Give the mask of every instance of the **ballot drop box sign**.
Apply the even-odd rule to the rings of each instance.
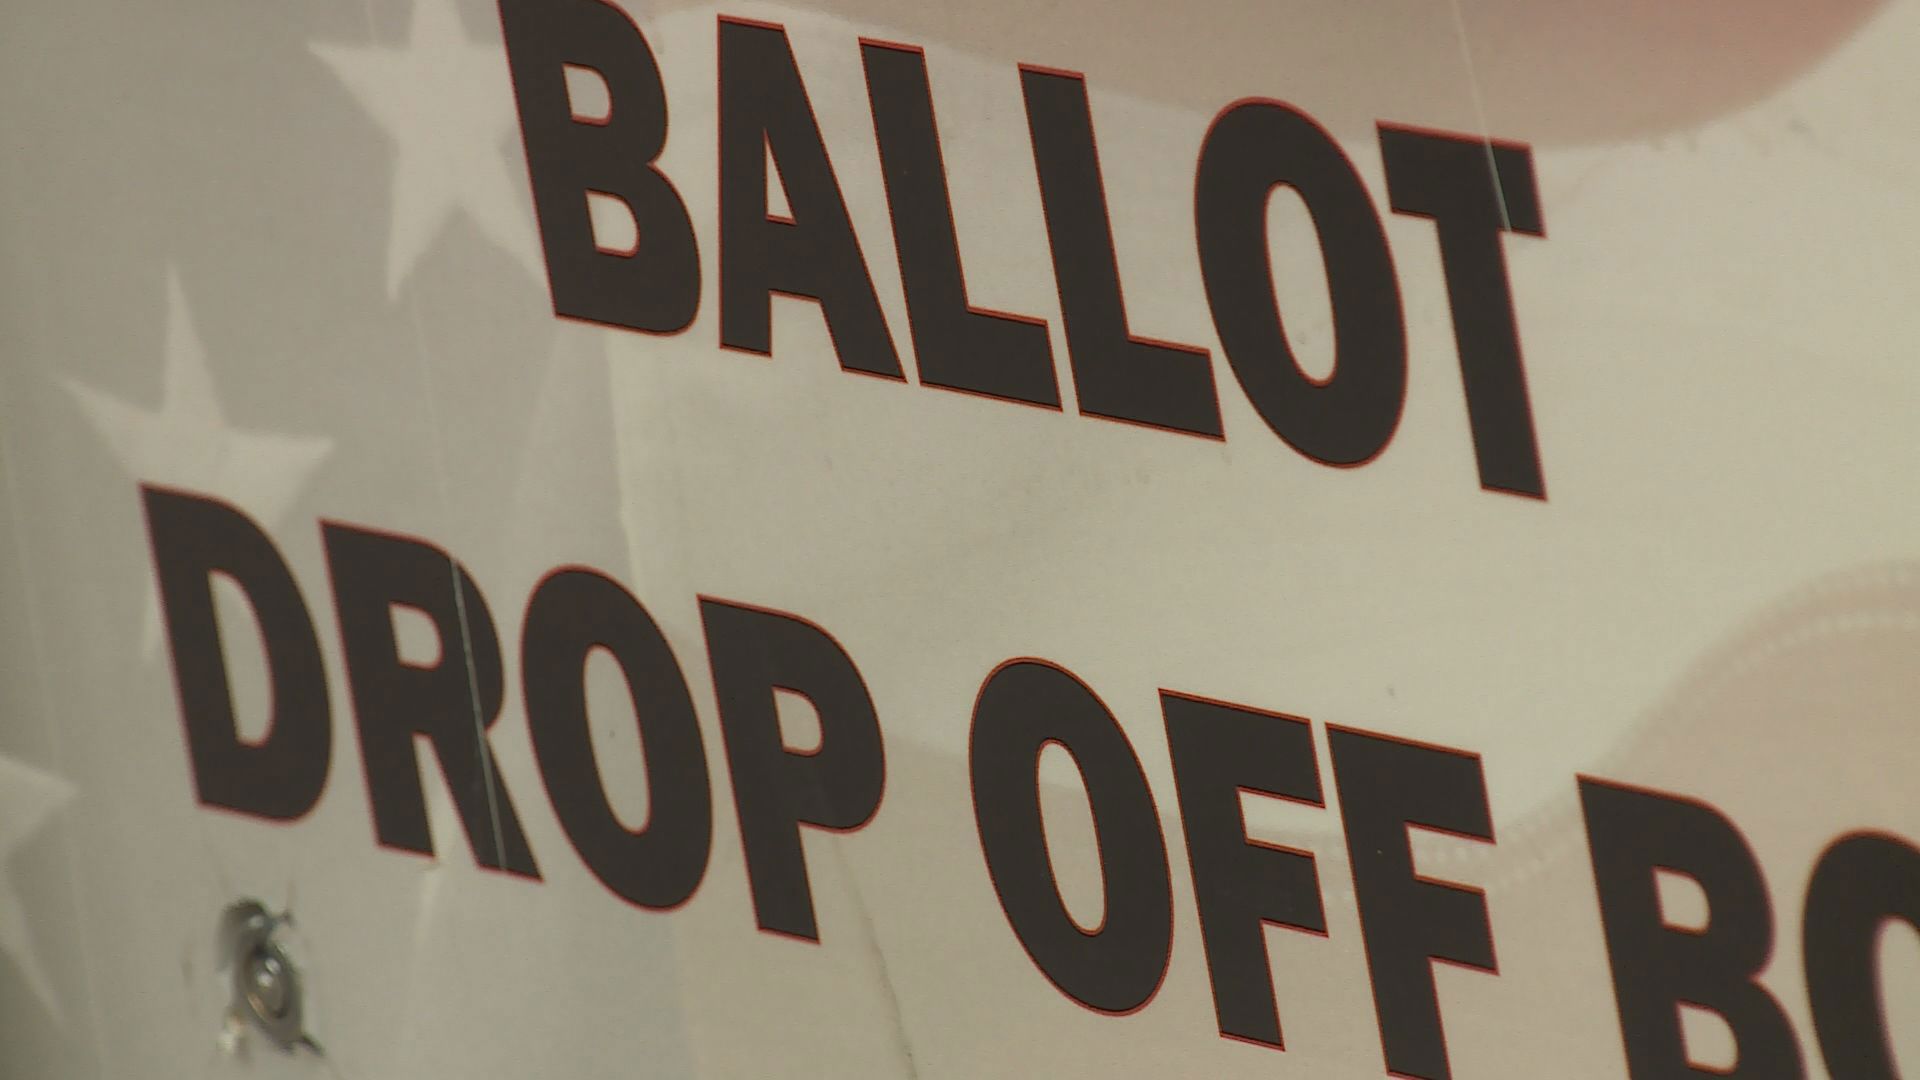
[[[0,509],[0,1075],[10,1077],[1366,1078],[1879,1079],[1920,1075],[1920,786],[1920,4],[1887,2],[1014,3],[433,0],[79,5],[20,0],[0,33]]]

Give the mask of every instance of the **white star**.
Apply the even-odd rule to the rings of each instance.
[[[269,529],[279,522],[333,446],[330,438],[263,433],[228,426],[207,370],[205,349],[194,327],[176,270],[168,269],[168,320],[165,345],[166,367],[159,410],[144,409],[75,381],[65,381],[92,424],[107,442],[130,478],[199,491],[232,501]],[[150,597],[143,632],[143,652],[151,657],[159,641],[158,597]]]
[[[55,1023],[64,1026],[64,1019],[50,980],[35,951],[24,906],[7,873],[8,865],[19,847],[39,830],[45,820],[74,797],[73,785],[53,775],[0,755],[0,952],[13,958],[32,993],[45,1007]]]
[[[545,279],[544,262],[534,227],[531,206],[514,184],[514,169],[522,169],[516,110],[504,47],[473,42],[466,37],[451,0],[416,0],[406,48],[344,46],[315,43],[309,49],[328,65],[397,145],[399,159],[394,176],[387,270],[389,297],[396,296],[402,283],[457,211],[464,210],[489,239],[521,261],[536,278]]]

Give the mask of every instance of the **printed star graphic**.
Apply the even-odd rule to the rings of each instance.
[[[24,906],[8,874],[8,865],[20,846],[38,832],[46,820],[75,796],[72,785],[53,775],[0,755],[0,953],[12,958],[31,991],[57,1024],[64,1026],[64,1018],[49,977],[35,951]]]
[[[544,264],[527,201],[515,186],[513,169],[521,168],[516,109],[504,49],[468,40],[451,0],[416,0],[408,45],[404,48],[310,44],[310,50],[328,65],[397,145],[399,155],[393,185],[387,273],[388,294],[391,299],[456,212],[464,210],[489,239],[521,261],[536,278],[544,279]]]
[[[227,425],[206,366],[206,351],[194,327],[177,271],[168,269],[168,321],[165,344],[166,368],[159,410],[143,409],[81,383],[67,380],[66,385],[131,478],[198,491],[234,502],[268,529],[278,524],[332,447],[332,439],[249,431]],[[143,629],[143,655],[152,657],[159,641],[158,598],[150,596]]]

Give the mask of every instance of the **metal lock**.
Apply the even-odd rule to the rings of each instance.
[[[218,945],[222,969],[231,969],[232,996],[229,1007],[230,1017],[259,1031],[284,1052],[303,1046],[318,1052],[318,1047],[304,1029],[302,989],[299,971],[282,944],[274,939],[277,930],[290,921],[287,915],[275,916],[258,900],[246,899],[230,905],[221,916]]]

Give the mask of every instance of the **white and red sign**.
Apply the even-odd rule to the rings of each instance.
[[[905,5],[886,0],[716,7],[579,0],[413,0],[270,11],[16,7],[5,40],[1,417],[8,525],[0,596],[0,1072],[7,1076],[1364,1077],[1889,1078],[1920,1068],[1920,596],[1920,365],[1911,361],[1920,260],[1913,3],[1589,6],[1469,0],[1438,6]]]

